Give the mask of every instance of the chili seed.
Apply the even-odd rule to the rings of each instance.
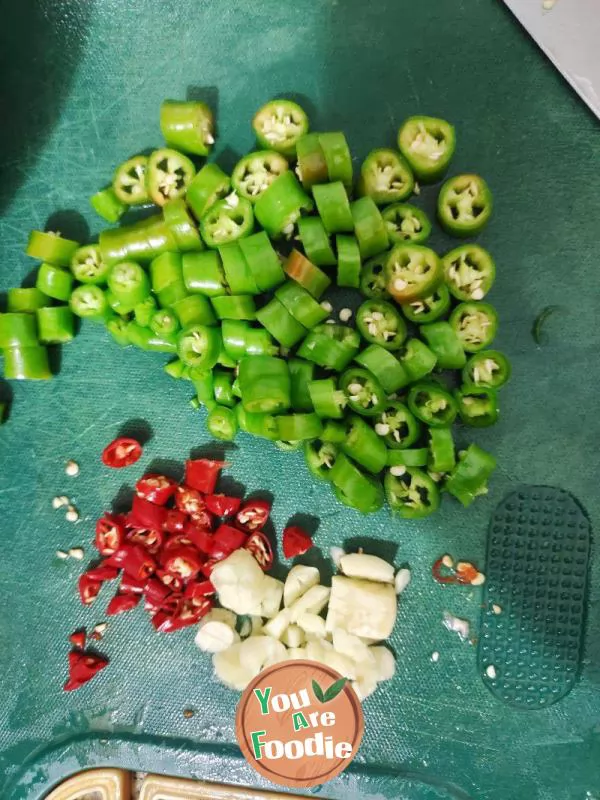
[[[339,313],[339,317],[342,322],[347,322],[351,319],[352,315],[352,310],[349,308],[343,308]]]
[[[322,308],[328,312],[331,312],[333,308],[331,303],[327,301],[324,301],[320,304]]]
[[[183,713],[184,718],[189,719],[193,717],[195,715],[195,711],[191,709],[185,709],[184,708]]]
[[[501,606],[497,604],[493,604],[492,607],[492,609],[493,613],[497,615],[501,613],[503,611],[502,610]]]
[[[396,466],[392,466],[390,469],[390,473],[395,477],[400,477],[406,473],[406,467],[402,466],[403,465],[400,465]]]
[[[80,468],[78,464],[73,460],[69,460],[65,466],[65,472],[67,476],[74,477],[78,476],[80,472]]]
[[[439,652],[435,651],[434,651],[431,656],[431,661],[435,663],[439,662],[438,661],[440,656]]]
[[[65,560],[69,558],[69,554],[66,552],[61,550],[57,550],[56,553],[56,557],[62,560]]]
[[[65,496],[58,496],[53,498],[52,505],[53,509],[58,509],[64,506],[69,504],[69,499]]]
[[[483,573],[479,572],[471,581],[471,585],[477,586],[478,585],[482,585],[485,581],[485,576]]]
[[[79,521],[79,513],[74,506],[69,506],[65,515],[66,520],[73,523]]]
[[[68,552],[68,556],[75,559],[76,560],[83,560],[84,556],[84,550],[81,548],[71,548]]]
[[[494,666],[495,665],[490,664],[485,670],[486,674],[490,679],[494,680],[496,677],[496,670]]]

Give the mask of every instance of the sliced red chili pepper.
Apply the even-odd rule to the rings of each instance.
[[[434,579],[438,582],[444,584],[457,584],[457,577],[454,571],[448,572],[449,568],[443,562],[443,556],[442,558],[437,559],[432,566],[432,574]]]
[[[289,559],[301,555],[311,549],[313,545],[312,538],[305,530],[298,526],[290,526],[284,529],[282,540],[282,545],[284,556]]]
[[[112,616],[127,612],[131,610],[137,606],[141,599],[141,595],[133,594],[121,594],[119,593],[112,598],[107,608],[106,613],[108,616]]]
[[[179,601],[176,609],[174,613],[170,614],[165,610],[161,609],[153,619],[153,624],[159,632],[166,633],[171,633],[194,624],[198,623],[200,619],[210,611],[213,605],[212,601],[205,597],[202,602],[198,602],[183,598]]]
[[[90,569],[85,573],[90,579],[102,582],[115,580],[119,575],[119,570],[115,567],[106,565],[106,559],[97,566]]]
[[[136,439],[125,437],[119,437],[114,440],[103,450],[101,458],[105,466],[117,469],[123,468],[131,465],[137,462],[142,454],[142,446]]]
[[[65,691],[72,691],[78,689],[93,678],[97,674],[109,664],[108,660],[102,656],[94,654],[76,653],[69,653],[69,678],[63,687]]]
[[[213,535],[210,531],[197,526],[191,519],[186,526],[185,530],[185,534],[193,545],[202,552],[208,554],[211,550],[213,539]]]
[[[216,594],[215,588],[210,580],[199,580],[197,581],[193,581],[188,584],[184,592],[184,597],[194,602],[201,603],[205,597]]]
[[[145,606],[147,610],[156,610],[160,608],[171,593],[171,589],[167,586],[159,579],[155,577],[151,577],[146,583],[144,588]]]
[[[189,518],[191,523],[197,527],[205,530],[212,531],[215,523],[215,517],[207,508],[198,512],[191,513]]]
[[[224,494],[213,494],[207,496],[205,499],[207,509],[216,515],[222,517],[227,517],[236,514],[241,504],[241,498],[229,496]]]
[[[184,582],[195,578],[199,573],[204,561],[197,549],[193,547],[182,547],[166,551],[161,558],[162,564],[166,572],[180,579]]]
[[[233,527],[226,524],[221,524],[217,529],[213,537],[213,541],[209,554],[212,558],[221,559],[225,558],[233,552],[243,546],[248,537],[245,531]]]
[[[69,637],[69,642],[75,647],[81,650],[85,649],[86,639],[86,633],[84,629],[72,633]]]
[[[152,624],[158,632],[169,632],[172,630],[173,618],[178,607],[182,597],[180,593],[173,593],[166,598],[152,617]]]
[[[95,546],[101,555],[109,556],[116,552],[124,542],[125,536],[125,528],[123,518],[117,515],[107,514],[97,520],[96,529]]]
[[[128,516],[128,522],[130,526],[145,529],[157,531],[162,530],[167,514],[167,510],[163,507],[155,504],[138,495],[134,495],[132,504],[132,508]]]
[[[205,562],[202,566],[201,571],[205,577],[209,578],[213,568],[222,559],[212,558]]]
[[[271,509],[271,502],[261,499],[253,499],[243,503],[236,515],[236,522],[242,528],[248,531],[253,532],[262,529],[269,517]]]
[[[141,497],[159,506],[164,506],[175,493],[178,485],[177,481],[167,476],[159,474],[149,474],[142,477],[136,484],[136,494]]]
[[[462,584],[471,584],[478,576],[480,574],[478,569],[470,562],[458,562],[456,566],[456,574],[457,583]]]
[[[272,565],[274,560],[272,547],[270,542],[266,535],[260,531],[256,531],[250,535],[244,544],[243,549],[249,550],[263,570],[268,570]]]
[[[179,533],[183,531],[188,521],[188,515],[179,509],[168,509],[163,526],[164,531],[171,534]]]
[[[205,510],[206,506],[204,499],[198,490],[185,485],[181,485],[177,487],[175,495],[175,505],[177,509],[189,515],[198,513]]]
[[[141,580],[150,576],[156,570],[156,563],[152,556],[140,545],[132,544],[125,544],[114,554],[107,559],[105,563],[123,570],[133,578]]]
[[[166,539],[163,548],[163,552],[168,552],[183,546],[186,547],[192,546],[192,541],[186,529],[185,532],[172,535]]]
[[[183,580],[177,576],[163,569],[159,569],[156,573],[157,578],[169,589],[169,592],[180,592],[183,588]]]
[[[154,555],[158,553],[164,544],[165,538],[164,533],[159,530],[149,530],[139,528],[141,529],[131,529],[127,536],[128,541],[138,544],[145,548],[150,553]]]
[[[228,465],[226,462],[207,459],[197,459],[185,461],[185,482],[188,486],[205,494],[213,494],[221,470]]]
[[[91,578],[85,573],[79,577],[78,588],[82,604],[87,605],[91,605],[97,597],[100,591],[102,585],[102,581],[95,580]]]
[[[119,594],[143,594],[148,581],[145,579],[136,579],[124,573],[120,583],[119,590]]]

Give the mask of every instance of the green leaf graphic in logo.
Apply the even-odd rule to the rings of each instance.
[[[313,679],[312,682],[312,688],[316,698],[320,702],[324,704],[325,700],[323,691],[317,681]]]
[[[347,677],[343,677],[336,681],[328,688],[324,694],[324,704],[334,699],[340,694],[344,687],[347,681]]]

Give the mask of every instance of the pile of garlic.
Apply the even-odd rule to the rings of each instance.
[[[239,550],[213,567],[211,578],[222,607],[212,611],[202,620],[195,640],[200,649],[213,654],[213,666],[217,678],[232,689],[242,691],[259,672],[270,665],[290,659],[308,659],[326,664],[350,680],[359,698],[363,700],[375,691],[378,682],[392,678],[395,672],[395,657],[387,647],[377,644],[390,636],[396,620],[398,594],[407,586],[411,572],[402,568],[395,576],[393,566],[379,557],[361,553],[341,554],[337,561],[341,573],[333,577],[331,589],[320,584],[320,572],[315,567],[300,565],[292,567],[284,583],[264,573],[249,551]]]

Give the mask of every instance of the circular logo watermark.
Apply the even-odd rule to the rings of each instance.
[[[243,754],[254,769],[274,783],[290,787],[312,787],[332,779],[348,766],[357,753],[364,732],[364,721],[360,701],[346,679],[324,664],[304,660],[281,662],[266,669],[247,686],[239,703],[236,719],[236,735]]]

